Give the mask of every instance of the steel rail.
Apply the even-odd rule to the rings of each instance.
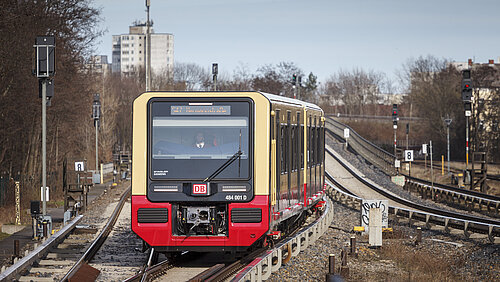
[[[266,252],[266,248],[262,248],[254,251],[241,259],[226,266],[218,269],[212,273],[205,273],[205,275],[200,275],[190,280],[191,281],[200,281],[215,282],[224,281],[245,267],[252,262],[257,258],[261,256]]]
[[[77,225],[83,217],[83,215],[78,215],[70,222],[52,236],[50,237],[38,247],[26,256],[21,259],[13,265],[6,270],[0,274],[0,281],[8,281],[15,280],[18,275],[25,270],[29,266],[33,264],[36,260],[41,258],[45,256],[50,250],[52,248],[62,242],[69,233],[74,230]]]
[[[395,157],[394,155],[380,148],[371,142],[362,137],[350,127],[328,117],[326,121],[325,131],[343,142],[347,142],[352,149],[369,161],[387,174],[390,175],[395,175],[394,163]],[[347,141],[344,137],[344,129],[349,129],[349,137]]]
[[[82,266],[92,260],[95,255],[106,240],[118,218],[120,214],[126,200],[130,196],[131,192],[131,188],[130,185],[122,195],[118,204],[115,208],[111,216],[103,229],[99,235],[87,249],[80,259],[79,259],[62,279],[61,281],[65,282],[70,280],[78,271]]]
[[[293,236],[277,244],[275,248],[265,251],[265,253],[255,259],[240,271],[236,275],[231,281],[262,281],[268,279],[272,273],[278,271],[281,265],[285,263],[283,259],[284,252],[290,252],[286,255],[296,256],[303,250],[316,241],[328,228],[333,218],[332,198],[326,197],[326,203],[324,212],[317,220],[298,232]]]
[[[474,203],[478,203],[479,206],[484,205],[489,209],[492,205],[498,214],[500,206],[500,197],[471,190],[467,190],[447,185],[434,183],[432,187],[431,182],[421,179],[402,174],[413,183],[421,185],[423,188],[433,190],[438,190],[447,194],[451,193],[463,198],[466,202],[470,197]],[[381,149],[372,143],[363,138],[351,129],[349,141],[355,151],[387,174],[394,175],[392,170],[388,170],[392,173],[387,173],[387,167],[393,165],[388,161],[394,159],[395,156]],[[335,138],[343,140],[343,129],[349,127],[341,123],[330,118],[327,118],[327,123],[333,127],[333,128],[326,127],[326,131]],[[363,143],[363,145],[357,145],[357,143]]]
[[[150,281],[154,279],[159,275],[164,272],[174,267],[177,262],[177,260],[168,259],[150,266],[149,265],[152,256],[154,256],[154,250],[151,251],[150,259],[148,261],[141,269],[138,273],[122,281],[125,282],[131,282]]]
[[[493,219],[484,218],[470,215],[453,212],[425,206],[409,201],[401,197],[387,191],[367,181],[362,177],[355,173],[352,169],[333,154],[329,149],[325,148],[325,151],[334,158],[348,171],[357,179],[365,185],[372,189],[383,196],[393,201],[412,208],[412,209],[393,207],[395,214],[403,212],[409,214],[410,220],[413,215],[422,214],[424,215],[424,219],[428,224],[432,223],[439,224],[444,223],[445,227],[449,225],[458,229],[462,229],[467,238],[470,234],[467,233],[470,231],[483,234],[488,234],[490,241],[494,241],[494,237],[500,237],[500,221]]]
[[[496,174],[487,174],[486,178],[490,180],[500,181],[500,175]],[[450,172],[457,173],[462,173],[463,171],[464,170],[456,167],[450,167]],[[419,159],[420,160],[415,160],[412,164],[414,165],[425,166],[425,163],[423,163],[423,160]],[[440,164],[433,163],[433,168],[441,170],[442,169],[442,165]],[[430,164],[427,164],[427,166],[430,166]],[[447,169],[446,167],[445,170]]]

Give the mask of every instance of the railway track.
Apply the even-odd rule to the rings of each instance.
[[[83,215],[79,215],[68,224],[31,253],[12,266],[0,275],[0,280],[5,281],[15,280],[22,281],[55,281],[53,280],[67,281],[71,280],[76,281],[90,277],[97,278],[99,271],[91,267],[87,264],[94,256],[106,240],[116,221],[126,200],[129,197],[131,190],[129,186],[122,195],[114,210],[112,215],[98,235],[97,228],[86,226],[77,226],[83,220]]]
[[[486,234],[491,242],[495,242],[495,238],[500,237],[500,221],[496,219],[486,218],[430,207],[409,201],[393,193],[388,191],[368,180],[360,173],[351,167],[331,150],[326,147],[326,152],[330,157],[335,159],[349,174],[352,178],[344,176],[343,179],[354,179],[358,181],[358,185],[348,181],[347,185],[339,182],[342,182],[330,174],[327,167],[326,175],[332,186],[338,187],[332,195],[335,199],[342,201],[347,199],[351,204],[356,203],[360,204],[361,199],[380,199],[384,198],[389,200],[390,212],[395,215],[405,217],[410,220],[417,220],[425,222],[426,226],[430,228],[434,225],[439,225],[444,227],[447,232],[451,228],[461,230],[466,237],[470,237],[471,233]],[[361,186],[369,187],[372,191],[366,193],[360,196],[359,188],[355,192],[351,187],[357,188]]]
[[[309,246],[313,244],[328,228],[333,216],[333,212],[331,199],[327,198],[318,208],[324,211],[319,215],[311,219],[299,230],[292,235],[277,242],[273,248],[269,249],[259,249],[246,256],[241,259],[230,262],[224,262],[221,258],[220,254],[196,254],[186,253],[176,258],[169,260],[168,259],[153,265],[155,254],[150,252],[150,258],[139,273],[125,280],[129,282],[134,281],[151,281],[155,279],[170,281],[253,281],[261,281],[266,279],[274,272],[278,271],[280,267]]]
[[[430,163],[428,160],[427,164],[422,160],[416,160],[412,162],[412,165],[417,165],[423,167],[429,168],[430,170]],[[451,166],[450,167],[450,172],[457,174],[465,172],[464,171],[464,169]],[[500,181],[500,175],[496,174],[487,174],[487,179],[490,180]],[[439,164],[433,163],[432,165],[433,169],[438,170],[442,170],[443,168],[441,164]],[[444,170],[447,171],[447,166],[445,163]]]
[[[406,180],[404,188],[412,192],[415,192],[423,198],[429,199],[438,202],[444,203],[452,207],[457,207],[469,211],[473,210],[491,216],[499,217],[500,213],[500,197],[472,190],[468,190],[452,186],[434,183],[421,179],[404,175]],[[394,160],[394,156],[378,147],[357,134],[351,129],[350,137],[348,141],[350,148],[388,175],[396,175],[392,164]],[[344,128],[348,128],[348,126],[342,124],[328,117],[327,119],[326,133],[336,139],[345,142],[343,135]]]

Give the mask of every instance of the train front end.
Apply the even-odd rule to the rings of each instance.
[[[269,151],[268,128],[264,117],[257,118],[259,112],[269,112],[269,104],[259,93],[161,92],[144,93],[134,101],[133,124],[132,214],[132,230],[150,246],[161,252],[200,251],[229,251],[234,252],[245,251],[256,242],[264,237],[269,228],[268,163],[265,158]],[[266,151],[256,153],[257,148]]]

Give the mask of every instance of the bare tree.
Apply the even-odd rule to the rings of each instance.
[[[367,114],[367,105],[373,105],[377,103],[377,96],[380,92],[380,87],[385,78],[385,74],[372,71],[367,72],[358,68],[350,71],[341,70],[337,73],[333,75],[326,81],[324,91],[334,99],[344,105],[344,114]]]
[[[417,116],[424,117],[426,121],[427,135],[425,138],[433,141],[434,147],[434,151],[437,155],[446,153],[446,125],[443,119],[448,118],[454,119],[450,129],[450,137],[451,143],[456,145],[451,147],[452,158],[463,158],[464,154],[465,124],[465,120],[463,110],[463,104],[461,100],[460,87],[461,76],[457,69],[451,65],[447,59],[439,59],[432,56],[428,56],[415,59],[410,59],[403,67],[403,71],[399,78],[406,83],[408,95],[405,103],[412,104]]]
[[[191,63],[177,63],[174,67],[174,81],[179,84],[183,84],[185,85],[184,89],[188,91],[199,90],[204,90],[208,89],[211,80],[209,72],[204,69],[198,65]]]
[[[98,29],[100,11],[92,7],[89,0],[57,0],[41,1],[27,0],[23,1],[11,0],[0,1],[0,76],[0,133],[0,171],[6,171],[10,174],[21,174],[27,176],[23,187],[38,187],[40,176],[40,100],[38,96],[38,81],[31,75],[33,52],[33,43],[37,35],[56,35],[56,60],[55,95],[52,99],[52,105],[47,112],[47,157],[48,171],[58,171],[64,157],[70,155],[75,156],[84,153],[83,136],[81,130],[82,126],[82,116],[88,116],[92,90],[89,81],[81,70],[84,59],[91,51],[95,40],[101,33]],[[49,186],[56,186],[49,176]]]

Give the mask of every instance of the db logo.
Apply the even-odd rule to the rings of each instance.
[[[202,194],[206,195],[208,191],[207,190],[207,185],[205,184],[193,184],[193,194]]]

